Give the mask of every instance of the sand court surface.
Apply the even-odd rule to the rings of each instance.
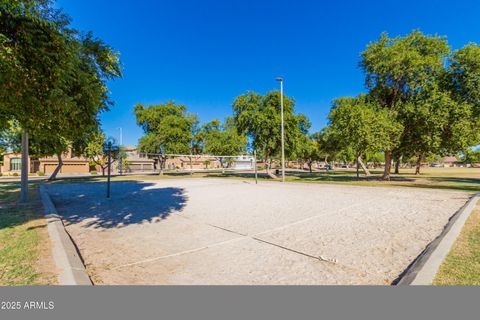
[[[468,193],[408,188],[386,188],[294,183],[261,182],[257,185],[252,181],[210,178],[183,178],[142,181],[112,182],[112,197],[106,200],[106,183],[91,182],[47,185],[47,189],[58,211],[64,218],[67,229],[80,251],[93,281],[97,284],[351,284],[388,284],[395,280],[442,230],[452,215],[463,206],[470,197]]]

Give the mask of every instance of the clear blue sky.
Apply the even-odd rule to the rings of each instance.
[[[109,135],[118,136],[118,127],[122,127],[124,144],[135,145],[143,132],[136,125],[132,110],[135,103],[161,103],[171,100],[187,105],[189,111],[198,114],[202,122],[217,118],[222,120],[232,113],[231,104],[235,97],[249,90],[262,93],[279,87],[274,78],[283,75],[286,94],[296,99],[296,110],[308,116],[312,123],[312,132],[320,129],[325,125],[332,98],[364,92],[364,77],[358,66],[360,53],[370,41],[377,39],[382,31],[386,31],[392,36],[405,34],[416,28],[428,34],[446,35],[451,46],[456,49],[469,42],[480,42],[479,1],[288,1],[204,0],[200,1],[106,0],[60,0],[56,4],[72,17],[74,26],[80,30],[93,32],[121,53],[125,77],[110,83],[111,96],[116,104],[110,111],[101,116],[103,130]]]

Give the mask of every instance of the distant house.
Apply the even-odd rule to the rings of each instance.
[[[59,173],[77,174],[84,173],[89,173],[89,161],[85,158],[72,156],[71,152],[68,152],[62,156],[63,165]],[[28,161],[29,166],[28,171],[30,173],[42,172],[46,174],[51,174],[58,165],[58,161],[57,157],[29,158]],[[16,173],[20,174],[21,170],[21,154],[11,152],[3,155],[4,159],[4,163],[0,170],[4,174],[11,174]]]
[[[239,156],[235,158],[234,159],[234,169],[239,170],[249,170],[254,169],[254,157],[252,156]]]
[[[442,161],[445,167],[456,167],[461,165],[460,161],[454,156],[446,156],[448,157],[444,157],[444,159]]]
[[[122,168],[126,172],[150,172],[154,171],[155,167],[155,160],[151,159],[144,155],[138,153],[137,148],[133,146],[129,146],[122,148],[122,152],[126,155],[126,161],[127,163],[126,168]]]

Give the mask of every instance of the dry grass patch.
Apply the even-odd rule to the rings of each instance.
[[[477,207],[466,222],[461,234],[454,244],[452,249],[443,263],[434,281],[434,285],[480,285],[480,209],[477,205]]]

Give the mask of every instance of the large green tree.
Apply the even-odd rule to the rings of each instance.
[[[245,135],[250,139],[252,148],[265,160],[267,174],[270,174],[271,160],[280,153],[281,147],[281,116],[280,95],[279,91],[270,91],[263,95],[250,91],[246,94],[243,94],[237,97],[232,104],[234,113],[234,117],[235,123],[240,133]],[[294,100],[284,95],[284,117],[285,139],[285,153],[286,157],[294,157],[297,148],[297,144],[308,131],[310,124],[306,116],[302,114],[295,114],[294,105]]]
[[[429,157],[433,155],[446,155],[454,153],[464,149],[472,140],[469,138],[472,134],[470,125],[471,121],[471,116],[469,109],[466,105],[459,104],[451,98],[451,93],[435,86],[426,89],[412,96],[411,100],[399,112],[399,117],[404,127],[399,144],[394,152],[398,156],[405,158],[416,157],[416,174],[420,174],[421,164]]]
[[[401,131],[402,127],[399,123],[395,121],[395,112],[378,106],[373,102],[369,101],[367,96],[361,95],[354,98],[347,97],[336,99],[330,112],[329,119],[330,135],[335,137],[338,147],[343,150],[351,149],[355,154],[356,161],[362,168],[366,175],[370,174],[360,157],[368,152],[375,152],[389,150],[397,143],[396,139]]]
[[[361,66],[366,73],[366,85],[369,90],[370,97],[380,108],[398,114],[393,120],[403,125],[403,110],[414,103],[415,96],[434,87],[443,73],[445,58],[449,53],[449,47],[444,37],[425,35],[419,31],[414,31],[406,36],[391,38],[384,32],[378,41],[370,43],[362,54]],[[391,147],[385,150],[385,167],[383,179],[390,179],[390,171],[393,152],[397,146],[391,143]],[[401,131],[398,137],[394,138],[400,143]]]
[[[43,1],[9,1],[1,4],[0,9],[0,110],[1,123],[5,124],[5,120],[16,120],[21,127],[22,131],[22,150],[21,201],[25,203],[28,199],[27,185],[28,181],[28,134],[34,130],[38,124],[55,116],[54,110],[56,106],[57,95],[54,89],[61,84],[68,60],[65,54],[67,46],[66,40],[62,33],[65,20],[54,13],[50,3]]]
[[[239,134],[232,118],[229,117],[222,126],[221,122],[217,119],[213,120],[204,124],[198,138],[203,146],[203,151],[207,154],[219,156],[234,156],[246,152],[247,139],[246,136]],[[222,168],[226,165],[223,157],[217,157],[221,164]]]
[[[12,120],[16,120],[22,131],[22,201],[27,201],[28,163],[28,139],[30,134],[37,141],[39,153],[51,155],[55,154],[59,155],[59,165],[56,172],[61,168],[61,154],[69,147],[81,145],[78,140],[86,137],[85,131],[92,131],[98,127],[97,113],[107,109],[110,104],[106,82],[111,79],[120,75],[118,55],[112,49],[90,34],[84,35],[69,27],[69,18],[54,7],[51,1],[24,1],[4,1],[0,6],[0,125]]]
[[[470,43],[460,49],[453,52],[449,59],[448,70],[448,78],[447,83],[453,93],[454,97],[457,101],[468,103],[474,107],[473,110],[476,116],[480,116],[480,46],[474,43]]]
[[[69,149],[75,154],[81,154],[91,138],[95,140],[99,127],[98,113],[109,110],[112,103],[107,94],[107,81],[121,75],[117,53],[102,41],[94,37],[91,32],[73,39],[69,44],[71,52],[70,61],[71,69],[69,70],[68,83],[63,89],[63,98],[66,102],[61,110],[61,114],[43,123],[43,126],[38,128],[36,136],[40,137],[44,140],[48,139],[48,143],[41,153],[46,154],[57,154],[59,164],[49,179],[53,179],[60,170],[62,165],[62,154]],[[57,128],[58,132],[53,136],[46,133],[53,128]]]
[[[308,135],[304,135],[299,141],[297,148],[297,159],[301,162],[303,170],[303,164],[306,163],[308,167],[310,172],[312,172],[312,167],[314,162],[321,160],[323,155],[320,149],[319,143],[312,137]]]
[[[416,173],[420,173],[421,161],[433,155],[441,155],[454,154],[480,142],[478,129],[480,116],[480,48],[474,44],[470,44],[452,53],[445,37],[423,35],[420,31],[414,31],[405,37],[390,38],[387,34],[382,34],[379,40],[370,44],[362,54],[361,65],[366,74],[366,82],[370,98],[383,109],[395,112],[395,121],[402,125],[403,129],[400,134],[397,145],[393,144],[390,150],[385,150],[385,164],[384,179],[389,179],[392,155],[397,161],[397,168],[401,158],[416,157]]]
[[[145,106],[141,104],[134,105],[134,113],[136,117],[137,124],[141,126],[145,134],[139,141],[139,149],[143,152],[156,154],[160,166],[159,170],[163,170],[167,158],[167,154],[194,154],[198,150],[197,135],[197,128],[198,120],[196,115],[188,113],[187,108],[183,105],[176,104],[172,101],[162,104]]]
[[[445,130],[442,143],[443,148],[452,154],[462,150],[466,150],[470,146],[476,145],[480,143],[480,111],[480,46],[476,44],[470,43],[460,49],[453,52],[450,56],[447,71],[446,80],[442,85],[451,92],[451,98],[457,103],[456,107],[450,110],[448,125]]]
[[[341,151],[340,144],[336,135],[332,131],[331,127],[327,126],[320,131],[312,134],[312,139],[316,141],[320,153],[323,158],[325,165],[329,165],[329,160],[334,160]]]

